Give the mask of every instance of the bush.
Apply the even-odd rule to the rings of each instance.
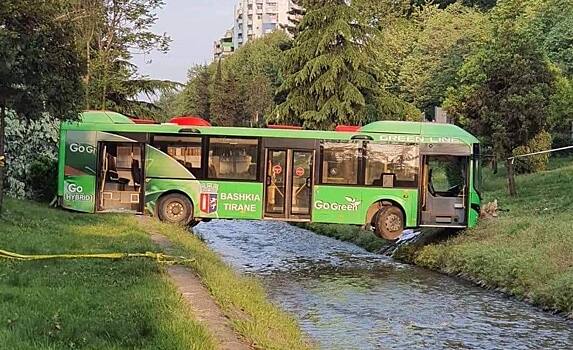
[[[58,153],[59,123],[46,116],[38,120],[26,121],[9,111],[6,120],[6,162],[7,194],[12,197],[17,198],[41,199],[48,200],[53,198],[43,198],[48,195],[50,186],[56,186],[55,176],[49,175],[50,166],[55,173],[58,168],[54,166]]]
[[[549,158],[549,153],[539,155],[517,158],[515,164],[515,171],[520,174],[527,173],[533,173],[546,170]],[[529,142],[526,146],[520,146],[513,150],[513,156],[517,156],[551,149],[552,143],[552,135],[545,131],[542,131],[533,138]]]
[[[58,163],[51,158],[42,155],[42,157],[33,161],[29,167],[29,172],[26,181],[26,186],[29,190],[29,195],[33,199],[39,201],[50,201],[56,196],[57,190]]]

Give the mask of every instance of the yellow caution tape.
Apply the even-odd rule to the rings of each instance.
[[[167,255],[162,253],[155,253],[151,252],[141,253],[113,253],[91,254],[64,254],[42,255],[24,255],[2,250],[0,250],[0,258],[24,261],[60,259],[111,259],[116,260],[130,258],[147,258],[156,260],[158,263],[162,263],[170,265],[179,264],[186,264],[194,261],[194,259],[184,257]]]

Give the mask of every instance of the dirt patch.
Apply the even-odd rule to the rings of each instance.
[[[182,266],[168,266],[167,272],[180,293],[191,309],[197,320],[203,324],[215,338],[219,344],[219,349],[230,350],[249,350],[253,348],[244,342],[233,330],[228,319],[223,314],[218,304],[214,301],[209,292],[201,282],[200,278],[189,268]],[[144,224],[147,218],[142,218],[142,223],[150,234],[152,241],[162,248],[167,253],[172,253],[172,245],[168,238],[156,232],[151,231],[148,225]]]

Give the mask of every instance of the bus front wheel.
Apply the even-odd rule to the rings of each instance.
[[[190,200],[185,195],[174,193],[163,196],[159,199],[158,206],[158,217],[162,221],[185,226],[189,224],[193,218],[193,206]]]
[[[380,209],[376,214],[374,222],[375,226],[375,232],[377,236],[386,240],[393,241],[397,240],[403,232],[404,228],[404,216],[402,212],[398,207],[392,206],[385,206]]]

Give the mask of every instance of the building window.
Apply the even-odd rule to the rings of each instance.
[[[410,187],[415,188],[418,184],[419,162],[419,146],[402,144],[381,144],[369,143],[367,146],[365,159],[366,163],[365,180],[365,185],[387,187]]]
[[[209,148],[209,161],[208,178],[215,179],[257,180],[258,146],[258,139],[218,138],[211,138]]]
[[[154,136],[154,146],[178,161],[182,165],[186,168],[197,178],[202,178],[202,143],[201,138],[197,137],[163,136]]]
[[[326,184],[354,185],[358,183],[358,167],[361,148],[361,144],[357,143],[343,143],[325,142],[322,146],[322,166],[321,183]]]

